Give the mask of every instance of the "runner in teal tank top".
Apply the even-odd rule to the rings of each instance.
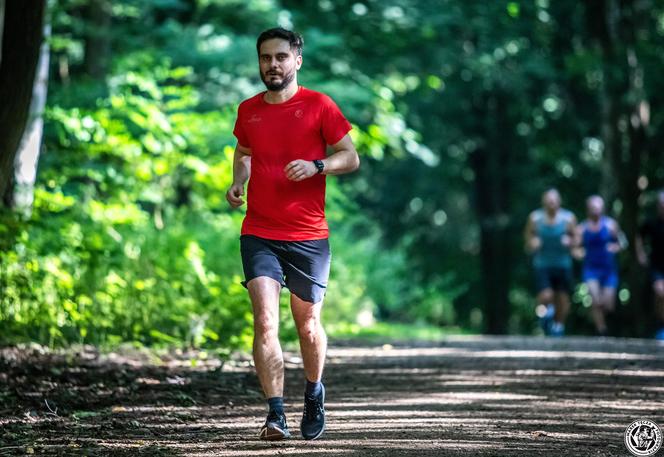
[[[576,243],[576,219],[572,212],[560,207],[561,201],[559,192],[555,189],[549,189],[542,195],[542,208],[532,212],[529,217],[525,232],[526,249],[532,256],[537,296],[537,306],[536,311],[546,335],[559,336],[564,335],[564,323],[570,307],[570,294],[572,287],[572,259],[570,250]]]
[[[553,218],[549,218],[544,210],[540,209],[533,212],[533,221],[535,225],[535,232],[540,240],[540,248],[534,252],[533,259],[533,264],[535,268],[549,269],[568,269],[572,267],[572,261],[570,251],[570,247],[564,239],[568,234],[568,227],[571,219],[574,217],[572,213],[564,209],[559,209]]]

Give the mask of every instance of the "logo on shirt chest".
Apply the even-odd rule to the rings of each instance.
[[[299,119],[301,119],[304,115],[304,111],[302,109],[298,109],[294,112],[294,116]]]
[[[261,117],[255,114],[254,114],[246,121],[249,123],[256,123],[261,121],[262,119]]]

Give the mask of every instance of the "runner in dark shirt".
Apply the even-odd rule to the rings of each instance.
[[[646,221],[641,227],[636,240],[636,248],[639,261],[643,266],[650,266],[651,282],[654,294],[655,306],[655,310],[659,323],[659,328],[656,334],[656,338],[660,340],[664,340],[664,189],[658,193],[657,202],[657,212],[656,216]],[[649,248],[649,255],[646,254],[646,248]]]

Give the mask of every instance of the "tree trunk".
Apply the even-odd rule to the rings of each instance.
[[[95,79],[101,80],[106,77],[111,47],[110,36],[111,18],[110,3],[106,0],[91,0],[88,5],[85,11],[86,21],[86,30],[84,57],[84,66],[88,74]]]
[[[23,212],[26,216],[30,215],[34,198],[34,187],[42,141],[43,125],[43,113],[46,102],[47,95],[49,68],[49,45],[45,39],[41,48],[37,75],[35,79],[28,123],[16,157],[15,172],[14,207],[19,211]],[[44,35],[47,39],[50,35],[50,24],[45,24]]]
[[[14,160],[28,117],[34,81],[43,35],[44,0],[32,0],[28,2],[18,1],[10,1],[5,4],[5,17],[2,44],[2,60],[0,64],[0,195],[6,200],[14,172]]]
[[[478,147],[473,154],[471,162],[475,173],[475,206],[480,226],[480,247],[481,279],[483,291],[485,326],[486,332],[490,334],[503,334],[507,332],[507,319],[509,315],[509,288],[511,276],[510,269],[505,267],[511,263],[509,189],[510,146],[505,132],[509,131],[505,124],[509,123],[506,112],[507,100],[497,91],[484,98],[483,105],[475,114],[478,119],[484,119],[484,143]]]
[[[635,51],[637,28],[641,13],[636,9],[634,1],[605,0],[588,3],[586,12],[592,38],[598,43],[603,60],[603,86],[600,94],[601,118],[601,132],[606,154],[606,164],[603,169],[604,188],[612,190],[608,198],[615,198],[620,204],[619,221],[631,246],[623,255],[623,270],[626,282],[631,293],[631,307],[639,312],[630,312],[634,316],[648,316],[641,280],[642,276],[634,248],[638,225],[640,191],[638,182],[648,150],[646,129],[648,121],[648,107],[643,86],[643,68]],[[630,323],[638,334],[644,334],[647,319],[642,318]]]
[[[4,20],[5,2],[5,0],[0,0],[0,65],[2,61],[2,44]]]

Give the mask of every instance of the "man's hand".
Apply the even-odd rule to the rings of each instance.
[[[563,234],[561,237],[561,245],[567,248],[571,247],[572,246],[573,238],[568,234]]]
[[[234,183],[229,189],[226,194],[226,198],[228,202],[232,208],[236,208],[244,204],[244,200],[241,198],[244,194],[244,185],[240,184],[236,184]]]
[[[529,252],[533,253],[537,251],[541,248],[542,243],[540,238],[538,236],[534,236],[529,239],[527,247]]]
[[[613,242],[607,244],[607,251],[615,254],[620,252],[621,251],[621,247],[619,243]]]
[[[571,254],[574,259],[578,260],[582,260],[585,256],[586,252],[584,248],[580,247],[576,246],[578,247],[573,247],[571,250]]]
[[[298,159],[293,161],[286,165],[284,169],[287,178],[292,181],[301,181],[305,179],[309,178],[317,174],[317,169],[313,161],[307,161]]]

